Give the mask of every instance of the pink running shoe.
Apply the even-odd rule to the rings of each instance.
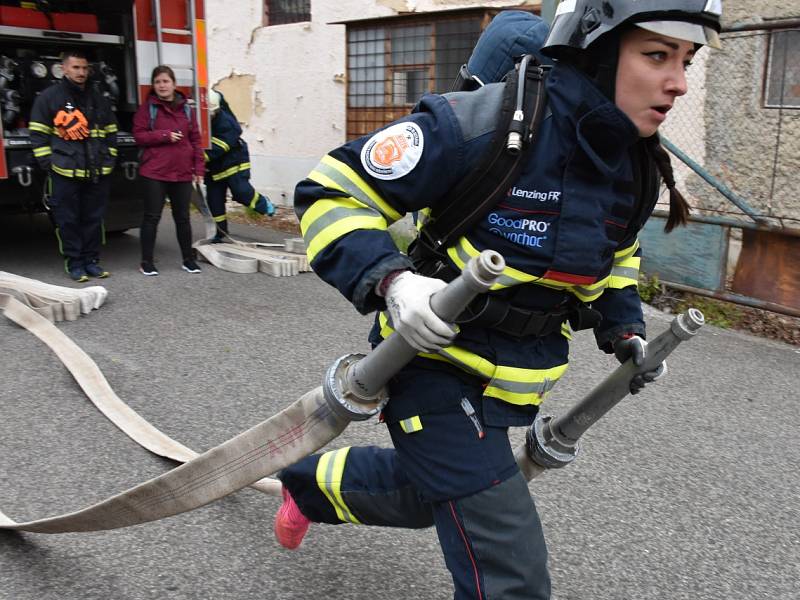
[[[311,523],[311,521],[302,513],[286,488],[282,486],[283,503],[277,512],[274,524],[274,531],[277,541],[284,547],[288,549],[293,550],[299,547]]]

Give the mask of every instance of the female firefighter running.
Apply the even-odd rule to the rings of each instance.
[[[720,0],[568,0],[561,3],[540,53],[557,61],[546,81],[548,109],[525,167],[507,195],[447,251],[437,278],[420,275],[431,270],[399,252],[385,229],[405,213],[420,210],[421,221],[474,167],[492,137],[498,84],[488,84],[475,91],[424,96],[412,114],[367,137],[349,142],[328,154],[296,189],[295,204],[314,271],[348,298],[361,313],[379,310],[370,338],[374,345],[395,331],[420,352],[389,384],[390,401],[382,414],[395,448],[346,448],[312,456],[280,472],[285,499],[274,522],[277,539],[285,548],[297,548],[311,522],[414,527],[435,526],[458,599],[549,599],[546,541],[528,487],[514,460],[507,427],[530,425],[543,399],[568,367],[568,321],[576,328],[592,327],[599,349],[639,363],[646,352],[645,327],[637,286],[640,251],[637,235],[655,206],[661,176],[671,192],[667,230],[685,221],[689,208],[675,188],[671,167],[657,133],[677,99],[688,91],[685,70],[702,44],[719,47]],[[508,267],[491,293],[493,311],[455,327],[438,319],[428,301],[469,258],[488,248],[504,255]],[[663,372],[664,365],[633,382],[634,392]]]

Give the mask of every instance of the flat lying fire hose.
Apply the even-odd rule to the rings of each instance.
[[[6,272],[0,270],[0,293],[11,295],[31,309],[51,322],[68,321],[76,320],[82,314],[88,314],[104,304],[108,294],[106,288],[102,286],[89,286],[77,289],[54,285]]]
[[[179,443],[157,429],[122,401],[113,390],[95,362],[67,336],[51,323],[22,303],[14,296],[0,292],[0,310],[8,318],[27,330],[49,346],[71,374],[90,400],[109,420],[134,441],[152,453],[177,462],[184,463],[198,456],[196,452]],[[281,485],[277,480],[265,479],[254,483],[251,487],[269,495],[279,495]]]
[[[48,533],[82,532],[114,529],[157,520],[195,509],[234,492],[284,468],[319,449],[339,435],[350,421],[367,419],[377,414],[388,401],[384,384],[416,355],[416,350],[395,334],[367,355],[351,354],[338,359],[327,373],[323,385],[307,393],[283,411],[237,436],[170,471],[82,510],[49,518],[17,523],[0,512],[0,529]],[[476,258],[471,259],[460,276],[431,298],[432,308],[444,319],[453,321],[477,294],[487,291],[503,271],[504,261],[497,252],[486,251]],[[5,315],[29,325],[17,312],[22,305],[7,296],[3,303]],[[62,359],[74,348],[63,348]],[[192,452],[188,448],[178,447],[177,452]]]
[[[233,238],[226,233],[224,243],[210,243],[217,233],[217,228],[200,187],[196,185],[193,190],[192,201],[203,217],[205,228],[205,239],[195,242],[193,246],[200,256],[215,267],[235,273],[251,273],[262,272],[275,277],[293,276],[303,272],[310,272],[311,268],[304,250],[279,244],[273,244],[254,242],[244,242]]]

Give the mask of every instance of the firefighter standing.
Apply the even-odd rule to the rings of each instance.
[[[212,146],[206,153],[206,173],[205,180],[208,205],[217,227],[217,233],[212,241],[218,242],[223,240],[228,231],[225,205],[227,192],[230,189],[233,200],[260,214],[271,216],[275,214],[275,208],[268,198],[254,189],[250,182],[250,159],[247,144],[241,137],[242,130],[235,116],[221,93],[211,89],[209,93],[209,108],[212,114],[211,128]]]
[[[65,270],[74,281],[87,282],[89,276],[103,278],[110,274],[99,265],[99,250],[104,238],[103,221],[109,197],[110,178],[117,156],[116,139],[118,129],[115,116],[109,103],[99,92],[87,84],[89,65],[85,55],[78,51],[69,50],[62,54],[63,78],[38,96],[34,103],[29,124],[34,154],[41,168],[48,173],[49,198],[48,203],[55,225],[60,250],[65,259]]]
[[[721,10],[718,0],[577,0],[561,3],[541,52],[559,61],[547,78],[548,109],[520,176],[502,199],[446,251],[435,277],[422,276],[432,265],[415,263],[398,251],[386,228],[406,212],[419,211],[421,219],[474,169],[493,137],[504,84],[489,84],[473,92],[425,96],[412,114],[369,136],[354,140],[327,154],[295,191],[295,203],[314,272],[341,291],[360,312],[380,311],[369,339],[373,344],[398,333],[420,354],[388,383],[389,401],[382,414],[395,448],[344,448],[308,457],[280,472],[285,500],[274,521],[277,540],[287,548],[297,548],[311,522],[417,527],[435,525],[444,557],[454,582],[456,599],[546,600],[550,595],[546,545],[536,509],[508,442],[508,426],[530,426],[544,398],[567,369],[570,324],[577,329],[593,327],[598,347],[624,361],[631,357],[639,365],[646,354],[645,325],[637,289],[640,254],[638,234],[657,202],[660,174],[670,190],[669,229],[685,221],[689,206],[676,190],[672,169],[656,133],[677,98],[687,92],[685,70],[701,44],[717,45]],[[491,306],[455,331],[432,312],[429,300],[471,258],[488,248],[503,254],[507,267],[489,295]],[[665,372],[663,364],[632,383],[633,393]]]

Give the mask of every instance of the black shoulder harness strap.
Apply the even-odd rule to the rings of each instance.
[[[518,68],[506,75],[501,109],[491,142],[476,168],[435,207],[431,211],[417,238],[409,249],[409,255],[423,274],[430,270],[429,263],[442,255],[443,251],[457,240],[489,211],[505,194],[520,174],[535,140],[535,136],[545,112],[546,102],[545,82],[548,68],[540,65],[531,54],[522,58]]]

